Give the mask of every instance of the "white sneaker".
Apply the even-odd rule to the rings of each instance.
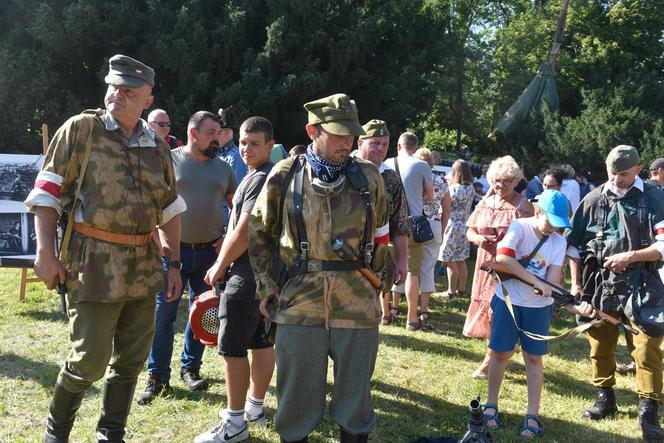
[[[267,420],[264,411],[259,414],[260,415],[254,416],[251,415],[245,411],[244,415],[244,419],[250,426],[255,427],[264,428],[267,424]],[[227,420],[228,418],[226,411],[228,411],[224,408],[218,411],[218,416],[223,420]]]
[[[228,420],[224,418],[220,424],[201,434],[195,437],[194,443],[233,443],[245,441],[250,437],[246,420],[241,428],[234,425]]]

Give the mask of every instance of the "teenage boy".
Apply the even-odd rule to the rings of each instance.
[[[207,272],[205,281],[212,286],[216,281],[225,281],[225,288],[220,300],[219,311],[220,324],[218,340],[218,353],[224,357],[226,387],[228,404],[227,409],[220,411],[221,422],[195,438],[195,443],[212,442],[240,442],[249,438],[248,423],[264,427],[266,421],[263,409],[263,402],[275,365],[273,347],[266,337],[264,323],[259,310],[259,301],[256,297],[256,283],[247,252],[249,218],[257,198],[273,165],[269,160],[274,143],[272,126],[269,120],[261,117],[249,117],[240,127],[239,148],[242,159],[248,167],[248,173],[239,184],[234,197],[228,232],[216,262]],[[252,350],[251,366],[248,359],[248,349]]]
[[[550,286],[536,277],[543,278],[555,284],[560,283],[567,242],[557,230],[570,227],[567,198],[560,191],[546,189],[539,197],[534,217],[513,220],[505,236],[498,245],[496,260],[507,267],[514,275],[528,283],[514,279],[505,281],[499,286],[491,304],[493,315],[492,329],[489,347],[493,352],[489,367],[488,402],[483,409],[489,429],[497,429],[499,425],[497,404],[499,391],[507,365],[514,351],[517,340],[521,343],[526,370],[528,394],[528,407],[527,414],[520,432],[521,437],[532,438],[542,432],[542,422],[538,417],[543,379],[542,357],[547,351],[547,342],[530,339],[516,327],[535,334],[547,335],[553,310]],[[565,310],[588,317],[592,316],[592,307],[584,302],[579,306],[564,305]],[[504,294],[509,295],[514,311],[514,319],[507,307]],[[536,252],[524,266],[518,261],[531,255],[534,250]],[[536,295],[533,288],[538,289],[543,295]],[[549,237],[540,244],[544,235]]]

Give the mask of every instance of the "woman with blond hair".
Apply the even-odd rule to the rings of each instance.
[[[434,234],[434,238],[422,244],[423,248],[422,259],[420,269],[420,311],[419,315],[420,325],[429,319],[429,313],[428,308],[431,294],[435,291],[434,270],[438,254],[442,241],[444,231],[449,218],[451,203],[447,183],[442,177],[438,176],[432,172],[434,193],[432,201],[424,203],[423,210],[428,219]],[[421,147],[414,154],[415,158],[425,161],[433,168],[434,165],[432,153],[429,149]]]
[[[443,235],[443,240],[438,259],[444,263],[447,268],[448,288],[445,295],[451,298],[457,295],[465,296],[468,272],[465,260],[470,256],[470,249],[468,240],[466,236],[466,224],[470,215],[475,193],[473,186],[473,178],[471,168],[465,160],[456,160],[452,167],[452,171],[448,177],[449,192],[451,199],[451,212],[449,221]]]
[[[503,238],[511,222],[516,218],[529,217],[535,213],[533,207],[524,196],[515,191],[515,187],[522,177],[521,169],[512,156],[504,156],[496,159],[492,162],[487,172],[487,178],[493,192],[488,196],[482,199],[471,215],[467,223],[467,239],[478,247],[471,294],[471,300],[463,330],[463,334],[468,337],[488,340],[491,329],[491,314],[490,303],[496,288],[496,283],[492,275],[480,269],[481,264],[488,260],[495,260],[497,243]],[[486,378],[491,352],[487,347],[486,355],[480,365],[473,373],[473,378]]]

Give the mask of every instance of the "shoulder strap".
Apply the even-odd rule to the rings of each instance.
[[[547,240],[548,240],[549,236],[547,235],[543,235],[536,246],[528,256],[517,261],[524,267],[527,267],[528,264],[535,255],[540,249]]]
[[[648,199],[645,193],[645,186],[644,191],[639,198],[638,211],[638,220],[640,228],[639,231],[640,240],[640,244],[641,248],[645,248],[650,245],[649,236],[650,238],[649,231],[650,229],[648,217]]]
[[[298,233],[298,239],[300,250],[300,258],[303,263],[308,259],[309,245],[302,213],[303,201],[303,180],[306,161],[299,161],[296,169],[295,167],[293,200],[294,204],[294,211],[296,226]]]
[[[365,222],[363,238],[360,249],[364,262],[365,266],[369,267],[373,257],[373,243],[371,237],[372,231],[371,226],[373,218],[373,213],[371,205],[371,198],[368,187],[368,180],[360,165],[352,157],[347,168],[347,176],[352,186],[360,192],[365,210]]]
[[[80,191],[81,187],[86,171],[89,160],[92,147],[92,137],[94,124],[90,118],[90,130],[85,145],[85,149],[80,171],[76,183],[76,190],[72,207],[68,215],[67,225],[64,232],[60,250],[60,258],[62,261],[66,261],[68,254],[69,243],[70,243],[73,227],[75,215],[78,208]]]
[[[600,192],[600,196],[598,202],[596,220],[598,227],[598,231],[596,234],[596,238],[599,246],[598,250],[596,254],[598,259],[601,262],[603,262],[604,246],[604,231],[606,227],[609,211],[610,213],[610,206],[609,201],[604,192],[604,188],[602,188]]]

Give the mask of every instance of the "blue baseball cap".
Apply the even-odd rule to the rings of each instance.
[[[541,194],[539,196],[537,202],[538,207],[545,213],[550,224],[556,228],[571,228],[569,217],[569,201],[565,195],[561,192],[556,190],[546,190]]]

